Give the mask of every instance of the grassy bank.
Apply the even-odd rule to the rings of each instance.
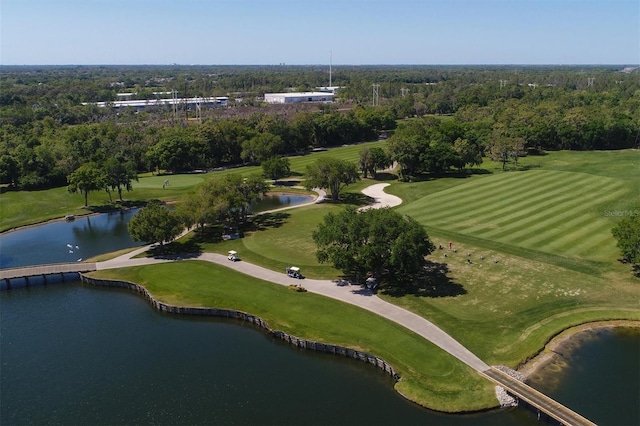
[[[18,227],[61,218],[69,214],[80,215],[102,210],[111,206],[107,192],[90,192],[89,197],[90,208],[84,208],[84,197],[80,194],[69,194],[66,187],[35,191],[8,191],[0,194],[0,232]],[[240,174],[244,176],[262,172],[261,167],[252,166],[200,174],[153,175],[149,173],[141,174],[138,181],[133,183],[133,192],[123,192],[123,198],[129,203],[138,203],[151,199],[157,199],[169,202],[179,202],[192,192],[196,185],[208,179],[217,178],[230,174]],[[337,156],[346,160],[357,162],[360,150],[365,146],[381,146],[384,142],[377,141],[355,145],[335,148],[324,151],[290,157],[291,169],[293,177],[302,178],[307,165],[324,156]],[[165,180],[169,180],[169,185],[163,188]],[[115,200],[118,194],[112,194]]]
[[[123,279],[144,285],[156,299],[169,304],[185,306],[230,308],[258,315],[268,322],[271,327],[303,338],[350,347],[374,354],[392,364],[402,378],[396,385],[397,390],[412,400],[432,409],[448,412],[478,410],[494,406],[496,403],[492,385],[468,367],[424,339],[396,324],[359,308],[315,294],[294,292],[286,287],[258,280],[224,267],[199,261],[183,262],[97,272],[90,275],[105,278]]]
[[[437,324],[490,364],[504,364],[515,367],[540,350],[549,339],[566,328],[591,321],[621,319],[640,320],[640,289],[628,266],[617,262],[617,252],[610,230],[617,218],[605,216],[604,211],[610,209],[631,209],[638,205],[638,181],[633,164],[640,163],[637,150],[612,152],[561,152],[521,160],[524,171],[502,172],[498,164],[487,162],[478,169],[486,171],[464,178],[454,177],[411,183],[393,182],[387,191],[402,197],[405,201],[397,210],[410,215],[425,225],[436,245],[452,241],[458,252],[437,250],[430,258],[436,268],[446,273],[433,275],[433,286],[408,288],[405,294],[380,294],[385,299],[415,312]],[[306,275],[315,278],[335,278],[339,272],[316,262],[311,234],[326,213],[344,207],[337,205],[320,205],[291,210],[275,226],[248,233],[244,239],[213,244],[203,243],[204,250],[225,253],[230,249],[236,250],[248,261],[281,271],[288,263],[301,266]],[[373,182],[360,182],[350,190],[355,191]]]
[[[504,172],[498,163],[486,162],[469,175],[405,183],[394,181],[386,190],[405,200],[397,209],[424,224],[436,245],[452,242],[457,251],[438,250],[428,258],[435,272],[431,282],[419,287],[408,286],[404,293],[380,294],[382,298],[406,308],[434,322],[489,364],[519,365],[544,347],[553,336],[572,326],[600,320],[640,320],[640,282],[631,274],[629,266],[617,262],[618,254],[609,230],[620,218],[607,212],[640,209],[640,179],[637,175],[640,151],[629,150],[612,152],[552,152],[547,155],[520,159],[521,170]],[[399,391],[426,406],[445,411],[469,410],[494,404],[492,395],[487,397],[487,383],[476,385],[475,373],[455,366],[457,362],[424,342],[415,342],[396,327],[380,333],[394,345],[379,341],[377,328],[387,326],[362,317],[361,313],[329,299],[317,302],[314,295],[299,295],[277,286],[263,294],[272,285],[259,282],[260,290],[252,286],[253,279],[235,275],[225,269],[200,266],[184,270],[177,264],[166,270],[158,266],[111,272],[115,276],[143,284],[165,302],[188,305],[226,307],[243,310],[265,317],[273,326],[306,338],[360,348],[386,359],[406,378],[396,385]],[[192,233],[181,242],[186,247],[221,253],[236,249],[243,260],[279,271],[290,265],[300,266],[309,278],[335,278],[340,273],[330,266],[317,263],[311,235],[326,213],[365,201],[356,192],[375,182],[368,180],[349,186],[345,204],[322,204],[261,216],[242,239],[222,242]],[[210,175],[171,176],[169,188],[161,190],[165,177],[144,177],[137,191],[159,198],[158,193],[176,200],[188,193],[196,181]],[[331,151],[292,159],[292,170],[302,170],[314,155],[331,155]],[[356,159],[362,146],[339,148],[333,153]],[[474,383],[469,393],[461,392],[468,380]]]

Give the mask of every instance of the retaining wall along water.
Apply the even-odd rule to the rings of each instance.
[[[208,316],[229,318],[241,320],[258,326],[273,336],[301,349],[312,350],[357,359],[371,364],[384,371],[396,380],[401,379],[392,366],[382,359],[364,352],[341,346],[312,341],[293,336],[279,330],[274,330],[260,317],[240,311],[227,309],[192,307],[168,305],[155,299],[143,286],[126,281],[94,278],[79,273],[81,281],[90,285],[125,288],[141,294],[154,308],[164,312],[176,314]]]

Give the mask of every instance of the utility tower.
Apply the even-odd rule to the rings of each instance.
[[[404,96],[409,93],[410,90],[406,88],[401,88],[401,91],[402,97],[406,97]]]
[[[377,107],[375,106],[379,106],[379,90],[380,84],[374,84],[376,83],[372,84],[373,92],[372,106]]]
[[[330,51],[330,56],[329,79],[329,87],[332,87],[332,51]]]
[[[500,85],[500,89],[503,89],[506,85],[508,81],[506,80],[501,79],[500,81],[499,79]]]
[[[587,78],[587,87],[593,87],[594,85],[595,78]]]
[[[195,99],[196,113],[196,119],[200,124],[202,121],[202,109],[203,97],[198,97]]]
[[[174,118],[174,120],[178,120],[177,119],[178,101],[177,94],[178,93],[174,88],[171,93],[172,95],[172,103]]]

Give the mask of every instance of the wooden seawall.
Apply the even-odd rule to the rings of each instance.
[[[400,378],[392,366],[382,359],[370,354],[345,347],[302,339],[278,330],[273,330],[262,318],[245,312],[227,309],[191,307],[169,305],[155,299],[144,287],[137,284],[125,281],[105,279],[99,279],[87,276],[81,273],[80,278],[83,282],[93,285],[125,288],[142,294],[153,307],[163,312],[179,314],[221,317],[241,320],[259,326],[273,336],[301,349],[313,350],[356,359],[366,362],[384,371],[396,380]]]

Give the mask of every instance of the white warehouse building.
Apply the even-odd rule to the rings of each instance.
[[[278,104],[304,103],[307,102],[333,102],[335,96],[333,93],[321,92],[294,92],[292,93],[265,93],[264,98],[265,103]]]

